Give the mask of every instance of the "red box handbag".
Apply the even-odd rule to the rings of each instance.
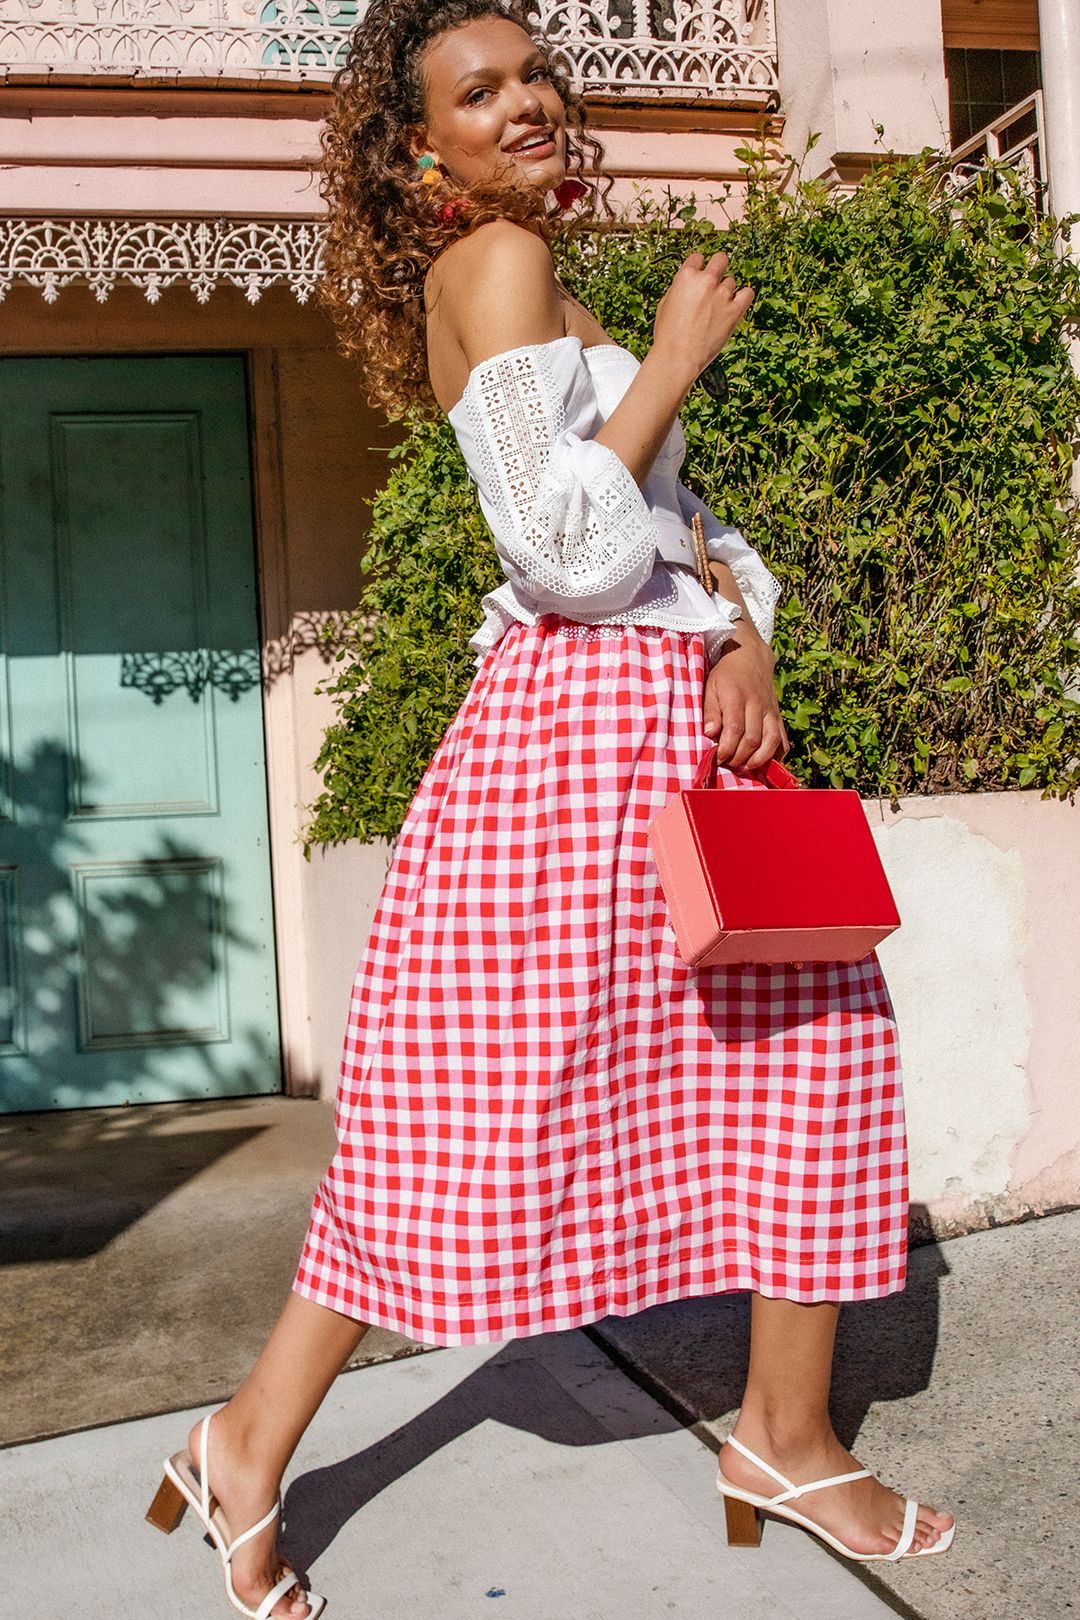
[[[900,918],[857,791],[838,789],[806,789],[775,760],[754,775],[778,792],[743,791],[707,785],[715,759],[715,745],[702,760],[692,786],[675,794],[648,826],[648,836],[682,958],[695,967],[746,962],[857,961],[900,925]]]

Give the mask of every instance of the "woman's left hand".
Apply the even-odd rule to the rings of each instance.
[[[774,656],[771,647],[759,636],[742,631],[725,644],[705,683],[703,717],[704,731],[717,743],[716,762],[734,770],[763,769],[772,758],[783,758],[790,746],[777,698],[773,674]]]

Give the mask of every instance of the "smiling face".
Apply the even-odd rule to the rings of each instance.
[[[441,34],[426,47],[421,62],[426,101],[427,122],[413,143],[414,156],[431,155],[460,186],[499,177],[509,184],[547,191],[561,183],[566,173],[566,131],[564,103],[549,76],[545,56],[524,30],[509,18],[483,17]]]

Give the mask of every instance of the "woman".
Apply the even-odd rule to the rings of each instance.
[[[664,1300],[740,1288],[753,1290],[750,1372],[737,1423],[719,1458],[731,1538],[756,1540],[755,1508],[766,1500],[855,1559],[921,1555],[950,1544],[952,1517],[896,1495],[859,1466],[832,1431],[827,1404],[838,1303],[896,1292],[906,1280],[906,1143],[892,1013],[877,962],[691,969],[678,958],[644,837],[647,824],[715,742],[723,786],[765,790],[751,773],[787,749],[768,647],[776,585],[758,556],[680,484],[680,405],[744,316],[754,293],[734,284],[724,255],[687,257],[657,309],[653,344],[640,366],[558,282],[548,244],[558,205],[585,194],[588,218],[602,201],[567,173],[598,153],[575,97],[513,5],[490,0],[374,0],[354,37],[326,134],[329,286],[348,346],[364,362],[372,398],[394,415],[409,403],[447,412],[466,456],[508,578],[485,600],[475,679],[409,806],[356,982],[337,1103],[339,1150],[318,1191],[294,1289],[258,1362],[235,1397],[171,1461],[151,1518],[169,1530],[190,1501],[216,1535],[233,1605],[257,1617],[319,1615],[323,1600],[303,1593],[275,1547],[276,1502],[285,1467],[315,1410],[371,1322],[441,1345],[503,1340],[634,1311]],[[704,517],[715,592],[697,582],[686,530],[694,510]],[[229,1527],[253,1526],[231,1552]]]

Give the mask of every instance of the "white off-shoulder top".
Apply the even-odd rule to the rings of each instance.
[[[612,344],[584,346],[579,336],[569,336],[511,349],[481,362],[470,372],[463,394],[448,414],[492,534],[506,581],[483,598],[484,620],[468,642],[478,665],[514,621],[534,625],[543,614],[554,612],[584,624],[646,624],[702,632],[710,667],[733,632],[742,610],[698,582],[688,524],[695,510],[701,512],[709,557],[729,565],[760,635],[770,641],[779,584],[737,528],[724,524],[677,478],[687,451],[680,423],[675,421],[643,486],[639,486],[617,454],[592,437],[621,400],[640,364],[628,349]]]

